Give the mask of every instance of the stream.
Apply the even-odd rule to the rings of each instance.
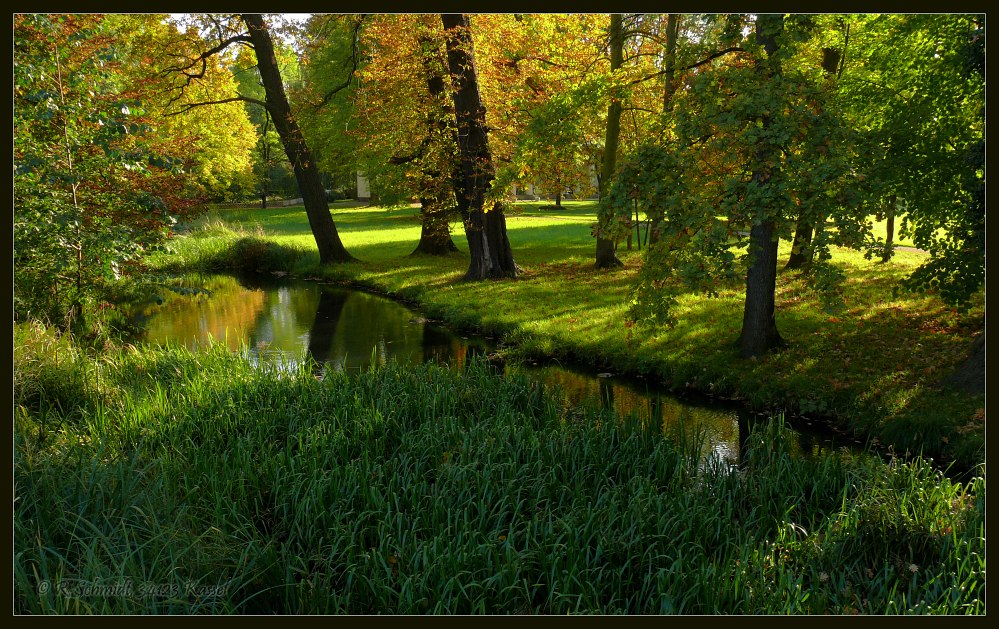
[[[133,313],[133,321],[145,330],[139,341],[155,344],[180,344],[196,351],[213,342],[222,342],[232,351],[244,351],[253,363],[293,369],[310,355],[326,369],[358,371],[393,360],[403,364],[432,361],[460,371],[473,356],[495,354],[498,343],[493,339],[455,331],[390,298],[337,285],[262,275],[239,276],[191,274],[184,279],[187,294],[165,291],[163,297],[145,304]],[[683,399],[644,379],[596,372],[593,368],[553,361],[548,363],[504,364],[503,372],[518,371],[543,382],[560,395],[567,406],[592,405],[624,415],[633,413],[646,422],[662,425],[664,433],[677,428],[702,430],[706,440],[704,456],[738,466],[741,448],[754,422],[768,419],[735,402],[701,397]],[[842,448],[859,453],[863,447],[859,442],[803,418],[789,422],[797,434],[797,455],[821,456]]]

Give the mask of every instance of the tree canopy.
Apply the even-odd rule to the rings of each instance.
[[[787,272],[800,272],[834,310],[842,273],[830,260],[832,246],[854,247],[889,260],[897,215],[902,233],[931,254],[904,287],[939,293],[948,303],[963,305],[984,283],[984,18],[980,15],[787,15],[719,14],[495,14],[476,16],[453,33],[434,15],[314,15],[301,27],[282,31],[277,18],[261,18],[259,29],[247,28],[246,16],[194,14],[179,22],[162,15],[24,15],[15,18],[15,232],[19,259],[65,311],[87,285],[120,273],[123,265],[167,235],[172,220],[205,201],[266,197],[278,188],[301,190],[325,260],[350,258],[334,235],[325,189],[352,187],[357,171],[366,174],[383,205],[423,201],[423,223],[449,243],[449,221],[468,218],[467,201],[478,196],[462,184],[466,126],[481,118],[480,160],[488,154],[485,213],[509,199],[511,185],[531,185],[559,204],[564,193],[601,194],[597,224],[598,266],[613,265],[617,243],[631,238],[643,212],[651,246],[643,263],[630,316],[653,325],[671,321],[670,304],[685,290],[710,292],[755,268],[761,246],[794,241]],[[460,111],[453,100],[471,70],[450,59],[474,51],[474,85],[481,111]],[[871,218],[889,216],[888,234],[874,233]],[[263,64],[256,52],[261,45],[273,51],[273,64]],[[53,305],[25,304],[18,309],[58,311]],[[758,30],[772,21],[774,34]]]

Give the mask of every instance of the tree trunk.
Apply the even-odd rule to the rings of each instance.
[[[312,231],[318,247],[321,264],[354,261],[353,257],[347,252],[341,241],[330,212],[325,191],[315,161],[291,111],[284,89],[270,34],[265,25],[261,14],[242,14],[242,19],[246,23],[255,52],[262,82],[265,90],[265,100],[272,119],[294,171]]]
[[[425,254],[427,255],[444,256],[459,250],[450,236],[450,223],[447,211],[442,205],[440,200],[427,197],[421,197],[421,235],[419,243],[411,255]]]
[[[790,256],[785,266],[785,270],[805,268],[813,261],[812,241],[814,226],[803,214],[798,220],[794,237]],[[841,51],[835,48],[822,48],[823,55],[822,68],[826,77],[831,79],[836,76],[841,58]]]
[[[263,172],[260,182],[261,192],[261,204],[262,209],[267,209],[267,197],[269,192],[270,176],[270,145],[267,139],[267,135],[271,121],[269,112],[265,109],[263,112],[264,122],[261,130],[260,147],[260,156]]]
[[[785,270],[800,269],[806,267],[813,259],[811,247],[813,228],[812,224],[802,216],[798,220],[792,244],[792,250],[787,263],[784,268]]]
[[[672,104],[673,96],[677,88],[675,76],[676,54],[679,20],[679,15],[674,13],[668,14],[666,32],[666,43],[664,71],[664,100],[663,109],[664,113],[672,110]]]
[[[746,358],[760,355],[781,344],[782,340],[775,324],[775,291],[776,285],[778,244],[774,221],[765,221],[753,225],[750,234],[751,265],[747,273],[746,294],[742,332],[739,341],[742,357]]]
[[[608,111],[605,145],[600,178],[600,199],[605,198],[612,182],[616,168],[616,156],[618,148],[620,132],[621,102],[613,96]],[[612,72],[623,65],[623,19],[621,14],[612,14],[608,33],[610,47]],[[616,254],[613,240],[604,238],[598,230],[596,246],[595,265],[598,269],[624,266]],[[601,204],[598,213],[598,229],[606,229],[611,217]]]
[[[739,339],[740,353],[745,358],[761,355],[782,343],[775,321],[775,300],[778,242],[775,223],[772,218],[753,223],[750,234],[750,267],[747,272],[746,293],[742,331]],[[761,81],[772,80],[773,76],[780,72],[779,67],[768,68],[778,47],[776,39],[783,29],[783,15],[762,14],[757,17],[756,36],[766,52],[768,64],[758,59],[756,66]],[[773,147],[761,146],[757,151],[752,180],[759,186],[765,186],[773,174],[770,170],[779,168],[779,156]],[[764,115],[761,120],[764,131],[770,130],[773,122],[770,115]],[[756,208],[756,212],[766,215],[766,208]]]
[[[557,192],[555,196],[555,207],[558,208],[562,208],[561,204],[562,196],[561,192]]]
[[[892,194],[889,198],[886,210],[886,240],[885,249],[882,255],[882,262],[889,262],[893,252],[894,228],[894,223],[896,211],[897,194]]]
[[[450,175],[443,175],[421,162],[420,168],[423,192],[420,198],[421,206],[421,240],[411,255],[423,254],[428,255],[443,256],[459,251],[450,234],[450,216],[453,209],[448,207],[447,193],[443,189],[450,183],[453,190],[453,181]],[[444,105],[447,99],[443,69],[446,60],[442,58],[440,41],[422,35],[419,40],[423,54],[422,60],[429,92],[435,105],[428,116],[426,145],[432,145],[435,138],[441,138],[447,130],[447,120],[450,114],[449,108]]]
[[[448,65],[454,87],[452,94],[458,131],[461,172],[456,193],[467,200],[466,236],[469,244],[470,263],[464,279],[473,280],[516,276],[516,266],[508,239],[502,203],[497,202],[489,212],[484,209],[485,198],[495,176],[495,170],[489,150],[484,108],[480,95],[474,61],[474,52],[468,16],[461,14],[441,14],[441,20],[445,29]]]

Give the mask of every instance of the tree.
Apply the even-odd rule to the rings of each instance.
[[[372,26],[385,16],[313,14],[305,25],[304,36],[301,41],[303,80],[302,88],[294,93],[295,100],[301,104],[297,112],[299,122],[316,159],[335,187],[354,188],[357,172],[370,170],[361,157],[367,135],[362,124],[370,118],[361,110],[363,101],[360,90],[367,82],[363,75],[370,53],[366,52],[368,35]],[[375,174],[368,172],[369,180]],[[378,190],[376,180],[374,189]]]
[[[459,165],[457,154],[458,139],[453,122],[454,114],[449,104],[445,86],[445,59],[442,53],[442,41],[431,33],[419,37],[419,57],[423,66],[430,102],[426,120],[426,131],[418,158],[419,170],[421,213],[421,238],[413,254],[445,255],[458,250],[450,236],[450,220],[457,207],[453,201],[458,195],[460,186]]]
[[[475,67],[475,58],[468,16],[461,14],[441,14],[441,20],[444,27],[449,73],[453,85],[451,90],[458,132],[461,175],[458,188],[460,194],[468,204],[464,221],[471,259],[465,278],[471,280],[516,276],[517,270],[508,238],[502,202],[496,200],[488,211],[483,208],[496,174],[489,149],[485,118],[485,109],[481,101]]]
[[[783,342],[775,323],[775,300],[778,239],[775,217],[769,216],[768,208],[761,207],[759,215],[753,222],[750,234],[749,256],[750,264],[746,279],[746,294],[742,329],[739,339],[740,350],[743,357],[758,356]],[[781,72],[779,61],[775,57],[778,50],[777,37],[783,33],[783,16],[767,14],[757,16],[756,37],[766,56],[756,59],[756,70],[762,84],[768,83]],[[761,197],[768,192],[767,188],[780,166],[779,145],[761,138],[755,147],[754,164],[751,179]],[[764,112],[760,119],[760,124],[763,134],[773,130],[773,114]],[[757,202],[766,203],[765,197]]]
[[[865,20],[856,31],[864,71],[848,78],[847,91],[856,123],[865,133],[865,159],[860,165],[868,175],[868,200],[874,208],[902,206],[904,210],[902,232],[911,234],[916,246],[928,250],[931,256],[902,283],[906,289],[937,293],[946,304],[965,308],[982,288],[985,277],[985,46],[984,15],[884,15]],[[969,354],[946,384],[977,392],[984,391],[984,333],[973,342]],[[869,256],[881,249],[883,261],[893,254],[889,239],[870,248]]]
[[[663,111],[667,112],[672,108],[674,95],[677,88],[676,72],[677,62],[677,44],[680,15],[672,13],[667,17],[666,40],[664,55],[663,80],[664,84],[663,95],[664,100]]]
[[[853,122],[863,132],[863,149],[858,167],[866,174],[865,200],[872,214],[887,207],[895,196],[904,210],[902,234],[911,234],[916,246],[930,252],[930,258],[905,281],[908,288],[938,292],[945,302],[963,306],[984,284],[985,227],[984,180],[984,18],[979,15],[880,15],[861,22],[854,34],[857,72],[845,74],[842,79]],[[882,243],[871,248],[871,254],[891,251]]]
[[[593,188],[590,183],[592,163],[584,128],[589,103],[579,97],[581,89],[552,96],[550,100],[534,109],[533,115],[518,143],[513,161],[519,168],[518,179],[534,182],[544,195],[554,197],[556,207],[561,207],[562,197],[566,189],[571,189],[577,197],[585,194]]]
[[[97,306],[118,279],[140,274],[142,255],[163,241],[172,225],[196,200],[186,196],[191,180],[182,170],[183,156],[191,147],[188,139],[164,138],[155,132],[142,101],[142,87],[127,79],[130,70],[119,55],[125,46],[105,16],[21,14],[14,17],[14,317],[46,319],[64,328],[83,328],[87,306]]]
[[[603,124],[595,99],[606,84],[602,73],[594,71],[601,62],[603,38],[593,34],[605,31],[607,15],[595,14],[552,15],[548,14],[478,15],[473,25],[477,56],[481,59],[477,69],[481,95],[486,107],[491,151],[503,189],[514,183],[521,185],[536,183],[546,187],[553,197],[561,188],[541,180],[546,175],[533,171],[551,165],[540,154],[549,147],[560,147],[554,142],[564,139],[573,147],[559,155],[559,169],[578,179],[588,178],[589,165],[599,165],[599,152],[603,139]],[[569,126],[564,130],[559,127],[564,122]]]
[[[800,269],[811,263],[813,256],[811,245],[814,227],[806,218],[800,218],[796,226],[790,255],[784,269]],[[840,65],[842,54],[838,48],[826,47],[822,49],[822,69],[828,81],[833,81],[841,69]],[[824,217],[820,217],[820,221],[824,224]]]
[[[473,25],[480,65],[480,89],[487,108],[487,123],[490,128],[490,149],[497,166],[497,187],[505,190],[514,184],[523,187],[532,184],[543,194],[560,205],[565,188],[571,188],[576,195],[590,193],[593,168],[599,167],[603,130],[598,101],[606,90],[605,77],[592,69],[600,63],[601,48],[591,35],[604,29],[605,15],[567,15],[517,14],[480,16]]]
[[[837,229],[817,232],[813,244],[817,257],[806,278],[833,305],[842,272],[829,264],[831,243],[860,248],[870,228],[856,198],[857,178],[850,171],[851,146],[849,133],[843,129],[842,113],[826,101],[827,88],[805,64],[786,64],[812,37],[816,29],[810,16],[764,16],[757,16],[754,38],[738,46],[729,45],[700,62],[687,65],[686,89],[673,95],[677,99],[666,120],[674,120],[675,140],[667,133],[661,142],[642,147],[624,164],[605,203],[618,216],[629,215],[633,199],[647,206],[649,215],[661,217],[662,241],[650,248],[640,274],[631,316],[655,324],[671,322],[670,312],[680,291],[693,289],[711,294],[736,275],[736,250],[747,246],[745,276],[746,293],[739,347],[743,357],[758,356],[783,342],[776,326],[774,303],[778,237],[789,237],[799,219],[815,223],[827,216],[834,219]],[[750,225],[749,243],[741,236],[742,225]]]
[[[267,200],[270,195],[277,193],[298,197],[300,193],[296,183],[292,164],[288,161],[280,137],[276,131],[269,110],[249,102],[231,104],[243,107],[256,129],[256,143],[253,162],[254,190],[260,198],[262,208],[267,208]],[[243,49],[239,53],[232,67],[237,83],[238,93],[258,101],[265,101],[266,95],[251,50]],[[296,74],[298,63],[296,52],[287,43],[279,43],[275,51],[284,83],[288,84],[288,77]],[[206,111],[205,107],[194,111]]]
[[[266,95],[265,105],[269,112],[295,172],[312,231],[318,246],[321,264],[353,261],[354,259],[343,246],[330,213],[326,194],[316,163],[291,111],[285,92],[270,33],[261,14],[243,14],[242,18],[248,29]]]
[[[612,95],[608,108],[606,134],[600,176],[600,196],[603,201],[615,173],[620,129],[620,122],[622,107],[619,98]],[[623,266],[614,249],[614,241],[607,232],[610,214],[602,202],[598,213],[598,223],[596,235],[596,268],[603,268]],[[623,65],[623,31],[621,14],[612,14],[608,34],[612,73]]]
[[[238,93],[229,97],[184,104],[176,113],[183,113],[197,107],[238,101],[256,104],[267,109],[287,155],[293,167],[313,235],[317,244],[321,264],[354,261],[353,257],[344,248],[331,215],[324,186],[315,159],[300,129],[287,97],[270,32],[261,14],[242,14],[240,18],[246,30],[237,27],[232,20],[224,20],[212,15],[206,17],[217,34],[215,45],[169,68],[186,80],[179,88],[180,93],[201,78],[207,61],[235,44],[248,45],[253,48],[266,99],[262,101]]]
[[[268,196],[272,189],[272,172],[278,164],[277,154],[280,150],[280,139],[273,130],[269,114],[264,110],[263,120],[259,130],[257,145],[257,158],[254,165],[257,186],[261,200],[261,208],[266,210]]]
[[[317,101],[314,93],[328,85],[336,74],[336,61],[346,56],[357,57],[357,83],[339,96],[349,114],[332,121],[323,109],[315,108],[305,117],[307,133],[314,135],[324,151],[324,164],[334,158],[365,174],[381,205],[405,205],[416,199],[420,200],[421,238],[413,254],[447,255],[458,250],[451,237],[450,224],[458,215],[452,181],[457,163],[457,148],[450,95],[445,90],[446,59],[440,21],[428,15],[376,15],[363,17],[363,28],[352,18],[317,18],[309,29],[317,34],[308,53],[309,94],[303,94],[304,100]]]
[[[633,228],[637,229],[638,221],[632,219],[632,212],[616,212],[604,201],[617,170],[618,153],[627,156],[655,135],[662,137],[665,130],[661,113],[668,110],[677,86],[679,17],[635,15],[612,15],[608,33],[608,43],[610,52],[609,101],[600,180],[601,197],[595,234],[597,241],[596,267],[603,268],[622,265],[614,252],[617,239],[627,238],[630,250]],[[660,59],[662,67],[657,69],[652,63]],[[713,55],[710,59],[730,51],[726,50]],[[622,125],[622,120],[630,121],[631,125]],[[644,115],[640,122],[638,111]]]
[[[189,149],[182,164],[194,188],[189,193],[213,200],[228,200],[234,191],[246,185],[251,177],[253,148],[257,138],[254,127],[241,103],[231,102],[208,108],[191,109],[182,116],[169,116],[169,111],[190,102],[220,98],[233,92],[236,86],[232,72],[216,58],[207,60],[196,85],[191,85],[180,95],[175,89],[179,77],[165,70],[177,55],[191,54],[205,43],[194,29],[182,33],[162,14],[128,15],[107,15],[104,21],[109,34],[115,38],[120,61],[118,79],[122,87],[126,86],[140,98],[152,121],[155,134],[165,141],[184,142]]]

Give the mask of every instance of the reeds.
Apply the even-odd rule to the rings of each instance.
[[[540,385],[518,376],[503,377],[479,360],[456,372],[432,364],[404,368],[393,364],[358,374],[328,373],[320,380],[305,366],[290,374],[259,369],[219,346],[199,355],[179,348],[120,348],[93,358],[39,327],[15,330],[15,610],[20,613],[747,613],[984,613],[984,477],[965,485],[952,482],[921,461],[905,464],[842,455],[818,459],[794,456],[780,419],[753,433],[739,469],[703,464],[697,434],[663,436],[634,421],[591,408],[568,411]]]

